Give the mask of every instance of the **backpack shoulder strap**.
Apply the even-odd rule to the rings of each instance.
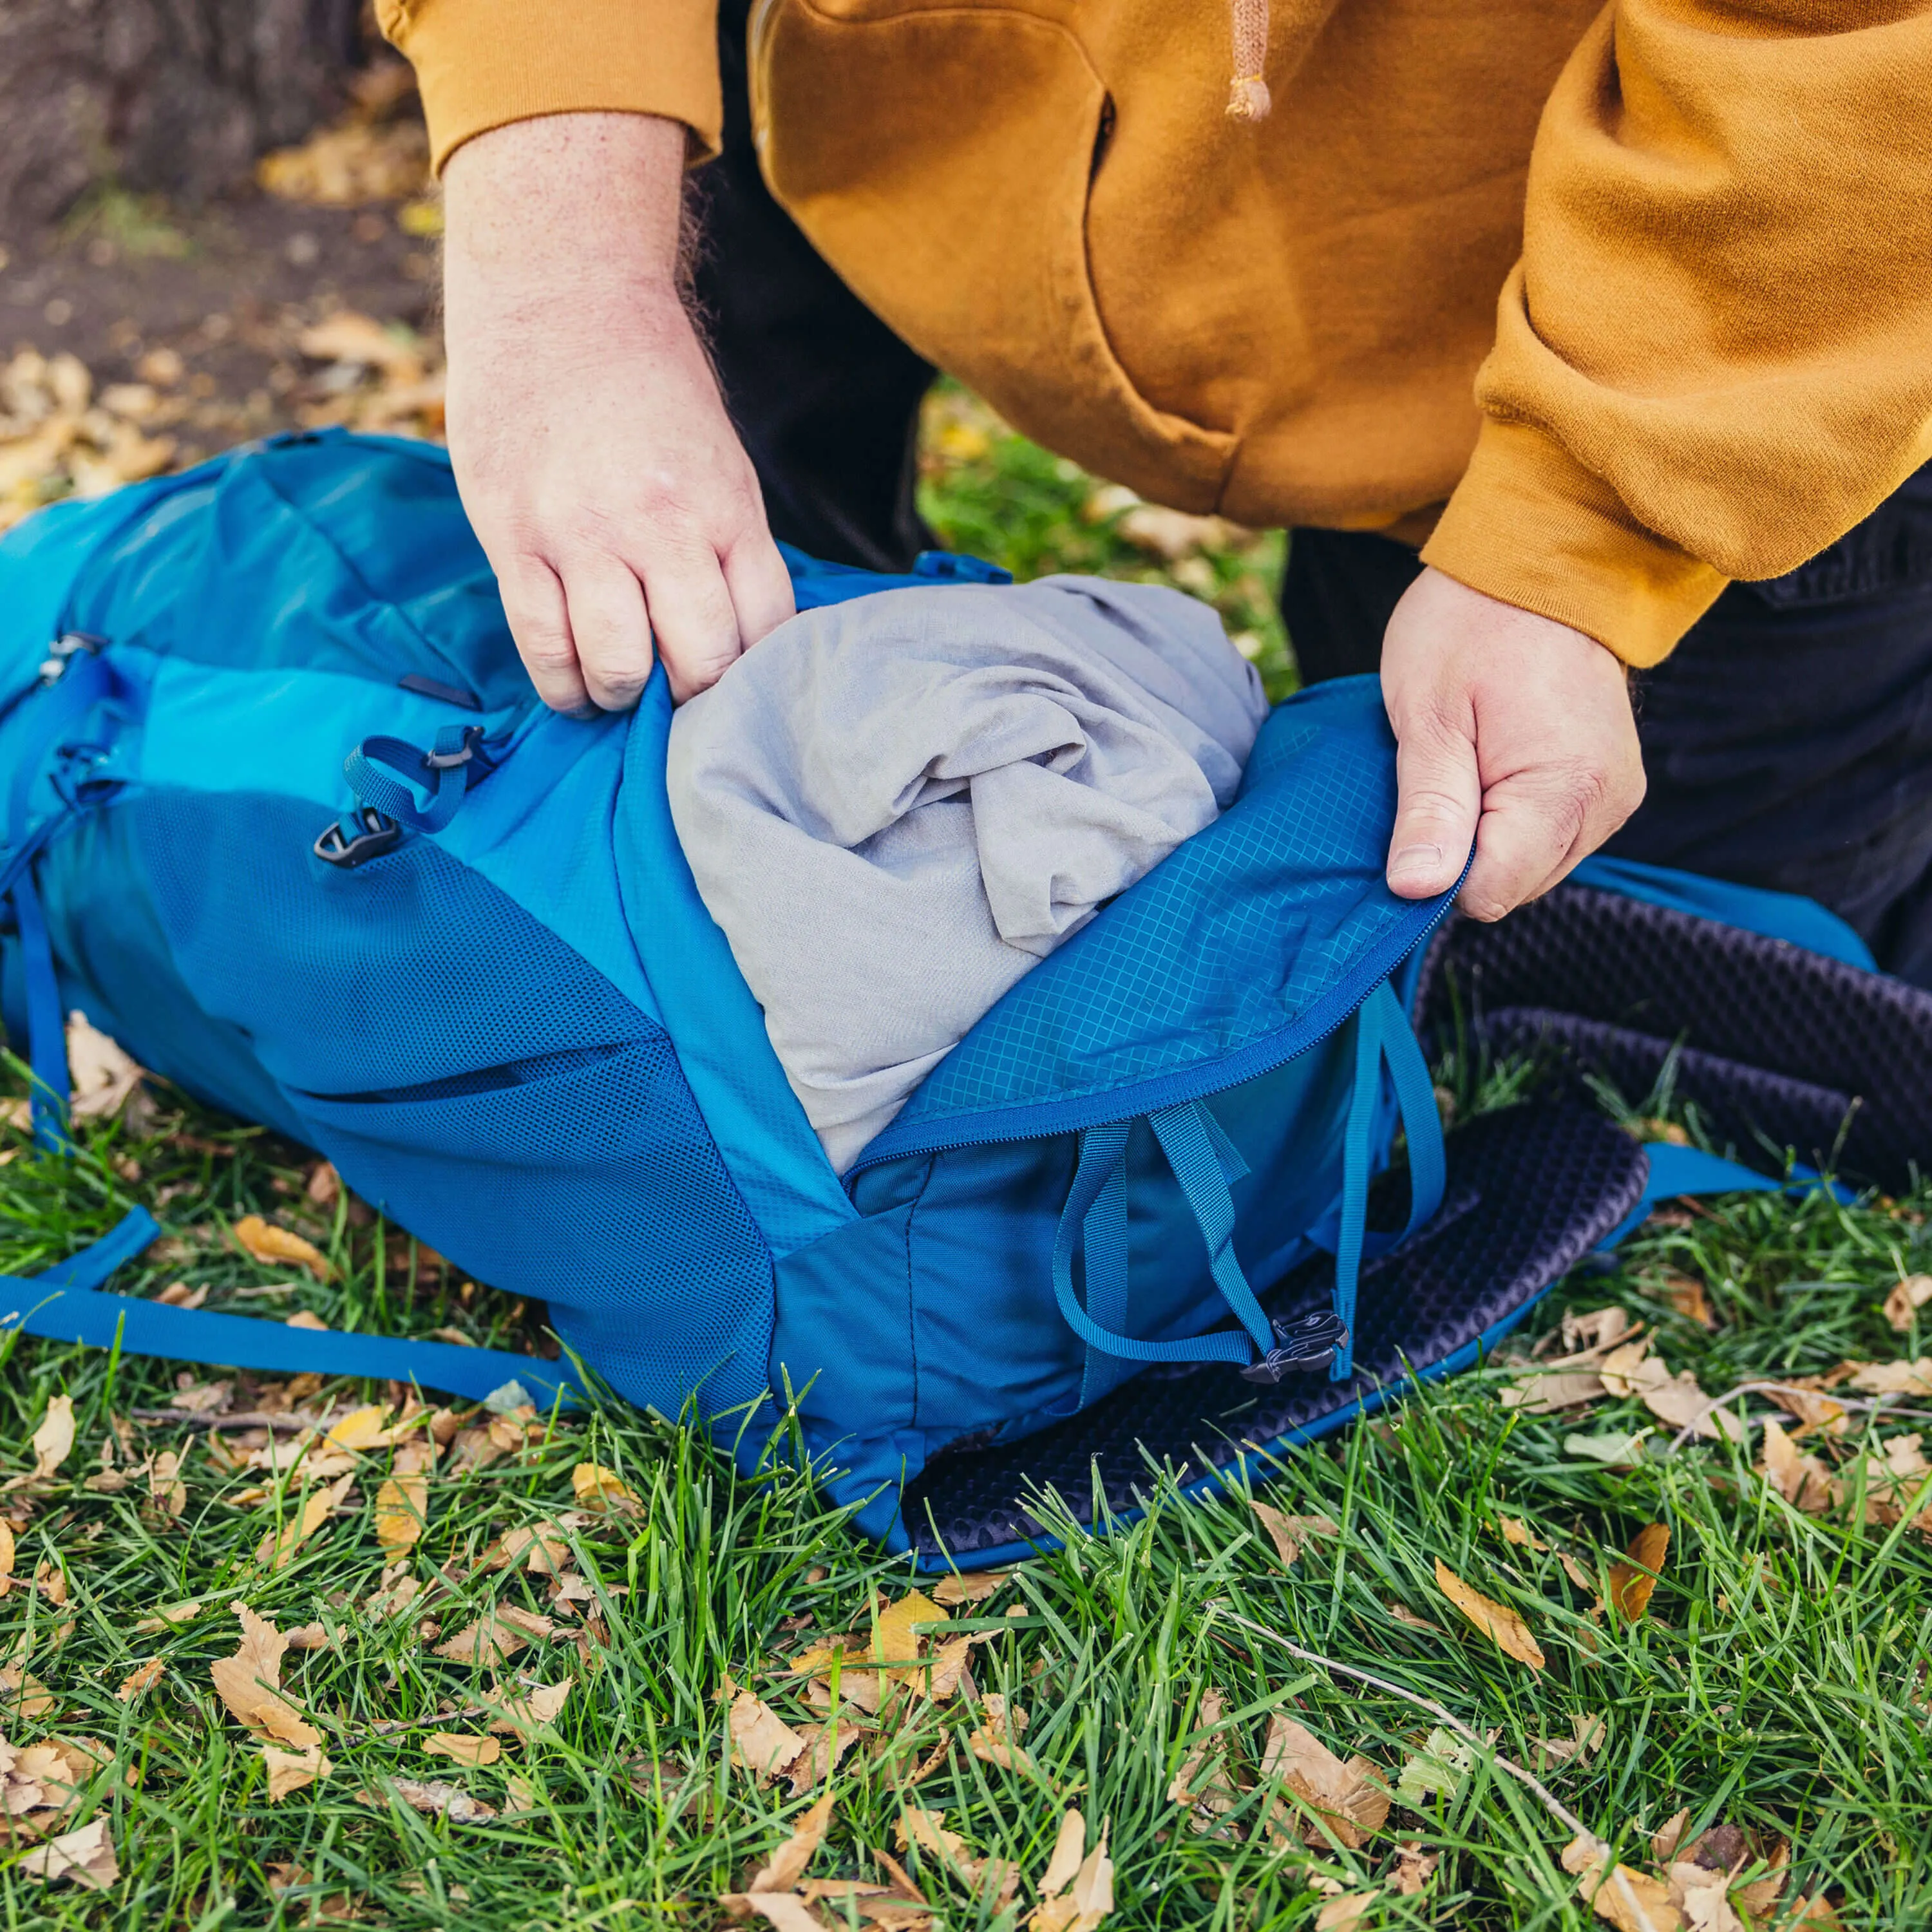
[[[290,1373],[304,1372],[411,1382],[477,1401],[486,1400],[515,1382],[539,1408],[580,1405],[572,1364],[501,1351],[424,1341],[305,1329],[101,1292],[100,1284],[159,1237],[162,1230],[146,1210],[136,1208],[107,1234],[70,1259],[34,1276],[0,1276],[0,1334],[10,1329],[55,1341],[106,1347],[190,1362]]]

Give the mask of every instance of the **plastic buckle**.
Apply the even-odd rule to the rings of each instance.
[[[482,726],[464,727],[461,748],[452,752],[428,752],[423,754],[424,769],[438,772],[462,767],[475,760],[482,763],[481,745],[484,734]]]
[[[369,807],[356,807],[341,820],[332,821],[315,841],[313,848],[316,857],[338,868],[352,869],[394,849],[401,842],[401,825]],[[344,836],[344,822],[362,828],[353,836]]]
[[[1349,1338],[1348,1327],[1333,1310],[1324,1310],[1292,1321],[1277,1319],[1270,1326],[1280,1346],[1272,1349],[1261,1360],[1238,1371],[1243,1379],[1265,1386],[1276,1384],[1287,1374],[1315,1372],[1330,1367]]]
[[[83,652],[94,655],[104,646],[107,640],[100,636],[80,632],[66,632],[49,646],[49,656],[38,668],[40,683],[44,688],[57,682],[64,674],[71,658]]]

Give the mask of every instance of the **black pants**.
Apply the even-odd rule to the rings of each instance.
[[[1840,541],[1786,578],[1730,587],[1664,664],[1638,678],[1636,698],[1649,790],[1644,804],[1607,849],[1622,855],[1814,897],[1836,910],[1864,935],[1888,970],[1932,987],[1932,468]],[[903,568],[930,540],[914,506],[919,405],[934,372],[848,291],[766,190],[752,147],[745,86],[746,0],[724,0],[720,22],[726,110],[723,154],[696,178],[693,200],[700,240],[694,286],[725,398],[760,476],[774,533],[816,554],[872,568]],[[1374,536],[1305,529],[1293,533],[1281,603],[1306,681],[1375,670],[1387,617],[1420,566],[1412,550]]]

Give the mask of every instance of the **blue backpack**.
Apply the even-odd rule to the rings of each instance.
[[[867,1530],[930,1564],[991,1563],[1043,1538],[1056,1516],[1130,1509],[1150,1462],[1206,1484],[1264,1450],[1331,1429],[1418,1375],[1469,1363],[1646,1198],[1644,1150],[1586,1106],[1516,1109],[1444,1142],[1429,1072],[1410,1023],[1448,902],[1397,900],[1381,875],[1394,803],[1393,746],[1373,680],[1322,686],[1276,708],[1234,805],[1019,982],[935,1070],[841,1184],[788,1088],[724,939],[700,901],[671,828],[664,778],[670,704],[660,674],[633,715],[568,721],[536,701],[440,451],[334,433],[280,439],[94,502],[51,508],[0,540],[2,994],[10,1034],[29,1046],[38,1138],[64,1144],[63,1012],[77,1008],[156,1073],[326,1155],[355,1191],[478,1280],[547,1304],[565,1361],[365,1334],[317,1334],[100,1290],[159,1231],[139,1210],[95,1248],[11,1291],[28,1333],[244,1367],[399,1377],[477,1400],[516,1384],[539,1402],[570,1399],[592,1378],[668,1418],[693,1412],[749,1464],[789,1412],[828,1486]],[[788,556],[800,608],[999,572],[945,556],[888,578]],[[1407,1178],[1385,1172],[1400,1130]]]

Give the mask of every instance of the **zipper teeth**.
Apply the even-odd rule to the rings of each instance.
[[[890,1160],[958,1150],[970,1146],[1001,1144],[1046,1137],[1052,1131],[1035,1128],[985,1132],[943,1141],[916,1143],[858,1162],[844,1177],[848,1193],[858,1174]],[[1261,1064],[1241,1075],[1205,1084],[1187,1097],[1201,1100],[1242,1084],[1312,1051],[1340,1030],[1359,1011],[1362,1001],[1358,999],[1322,1030],[1290,1049],[1264,1059]],[[1456,888],[1447,893],[1418,933],[1379,979],[1387,980],[1428,939],[1453,907]],[[1139,1118],[1136,1113],[1106,1117],[1115,1119]],[[1048,1101],[1033,1104],[1048,1106],[1055,1103]]]

